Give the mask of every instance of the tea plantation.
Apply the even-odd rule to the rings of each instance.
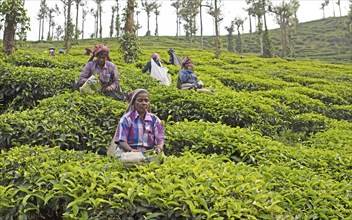
[[[352,69],[350,63],[334,64],[326,62],[276,58],[265,59],[253,54],[244,54],[244,59],[237,54],[223,52],[221,59],[215,59],[213,51],[178,46],[174,49],[179,56],[190,56],[194,63],[196,72],[207,88],[214,89],[215,93],[198,93],[194,91],[180,91],[175,87],[179,67],[167,66],[174,82],[170,87],[159,85],[157,81],[141,71],[152,52],[158,51],[163,59],[168,60],[167,50],[173,44],[152,45],[153,39],[141,41],[142,55],[139,62],[132,64],[123,64],[117,41],[111,40],[103,41],[111,50],[111,58],[120,71],[122,88],[127,92],[137,88],[145,88],[151,93],[152,111],[162,119],[166,129],[166,157],[160,166],[153,163],[132,168],[125,168],[116,159],[106,156],[106,151],[119,120],[128,104],[102,95],[83,95],[71,89],[89,58],[83,55],[85,47],[91,47],[98,42],[91,40],[83,41],[73,47],[69,55],[57,54],[54,58],[43,52],[48,46],[42,43],[34,44],[28,50],[20,49],[10,56],[1,56],[0,62],[0,219],[225,219],[352,219]]]

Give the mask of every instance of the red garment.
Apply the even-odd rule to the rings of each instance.
[[[105,45],[101,44],[97,45],[95,45],[95,46],[92,50],[93,55],[96,57],[99,52],[104,51],[108,53],[109,55],[110,50]]]

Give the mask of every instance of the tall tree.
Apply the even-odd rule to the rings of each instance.
[[[78,32],[80,32],[78,26],[79,10],[79,6],[83,3],[82,0],[72,0],[75,2],[76,6],[76,17],[75,30],[74,39],[77,40],[79,36],[80,33]]]
[[[244,10],[247,11],[249,22],[250,30],[249,28],[249,32],[252,36],[253,31],[252,26],[252,19],[251,19],[253,15],[255,15],[253,11],[253,8],[251,7],[249,7]]]
[[[72,39],[74,31],[73,22],[72,23],[71,13],[71,9],[73,2],[73,0],[61,0],[67,8],[66,17],[66,23],[64,40],[65,42],[66,54],[69,54],[72,44]]]
[[[81,5],[82,11],[82,25],[81,38],[84,39],[84,26],[86,19],[87,16],[89,12],[89,10],[84,6],[87,6],[83,4]]]
[[[134,13],[136,5],[136,4],[135,0],[128,0],[127,3],[125,10],[125,17],[124,34],[122,37],[122,42],[120,46],[120,49],[123,55],[124,62],[127,63],[132,63],[138,61],[138,59],[140,52],[139,44],[138,39],[135,33]]]
[[[55,35],[55,39],[57,40],[61,40],[62,38],[62,34],[65,32],[61,25],[58,25],[55,30],[56,34]]]
[[[21,28],[21,32],[25,32],[25,31],[30,29],[29,23],[29,19],[27,15],[27,11],[25,10],[23,1],[21,0],[2,0],[0,3],[0,16],[4,17],[5,22],[2,43],[3,41],[3,51],[8,55],[9,55],[14,51],[15,45],[15,39],[16,31],[18,24]]]
[[[221,17],[220,0],[214,0],[214,6],[210,6],[210,8],[208,12],[213,18],[214,16],[215,24],[215,32],[216,38],[215,37],[216,50],[216,54],[215,56],[218,60],[220,57],[221,49],[221,45],[219,27],[220,23],[223,18]]]
[[[42,41],[44,40],[44,27],[45,19],[47,16],[48,11],[48,7],[46,3],[46,0],[41,0],[40,7],[38,15],[39,25],[39,40]]]
[[[103,29],[102,24],[102,2],[105,0],[93,0],[96,2],[97,6],[96,13],[95,12],[96,18],[95,16],[96,20],[95,19],[96,27],[96,38],[98,38],[98,32],[99,34],[100,40],[102,37],[102,27]]]
[[[341,0],[337,0],[336,4],[338,5],[339,9],[340,18],[342,16],[341,11]]]
[[[158,29],[158,17],[160,14],[160,10],[158,10],[161,6],[161,4],[155,4],[155,7],[153,13],[154,11],[155,16],[155,20],[156,24],[155,31],[154,35],[157,36],[159,36]]]
[[[121,24],[119,10],[120,12],[119,0],[116,0],[116,14],[115,25],[116,37],[119,37],[120,35]]]
[[[141,0],[142,5],[142,9],[146,12],[147,16],[147,31],[146,36],[150,36],[151,35],[150,32],[150,18],[151,14],[156,7],[157,5],[156,1],[150,2],[147,0]]]
[[[111,7],[112,11],[112,16],[111,20],[110,29],[109,36],[112,37],[114,32],[114,24],[115,18],[116,6],[113,6]]]
[[[97,10],[96,10],[92,8],[90,9],[90,13],[94,18],[94,22],[95,20],[94,24],[94,28],[93,37],[97,38],[98,34],[98,15]]]
[[[229,52],[234,52],[235,50],[234,44],[234,40],[233,33],[235,29],[234,28],[234,21],[231,21],[231,22],[230,26],[226,26],[225,28],[228,32],[227,39],[227,48]]]
[[[323,12],[323,20],[325,17],[325,7],[329,5],[329,0],[323,0],[325,1],[321,4],[321,8],[320,8]]]
[[[234,21],[235,27],[236,25],[237,32],[236,47],[236,51],[242,53],[243,51],[242,39],[241,38],[240,28],[243,27],[244,21],[245,20],[239,17],[236,17]]]
[[[193,41],[192,35],[193,37],[196,33],[197,32],[196,21],[195,19],[198,13],[199,13],[199,9],[197,0],[183,0],[182,3],[182,5],[180,11],[181,18],[185,21],[184,25],[183,25],[186,35],[188,38],[192,46],[192,39]]]
[[[263,57],[272,57],[273,55],[273,46],[272,41],[270,37],[266,22],[266,14],[269,10],[270,6],[270,1],[268,0],[246,0],[246,2],[249,6],[251,9],[253,13],[257,18],[258,23],[257,24],[257,30],[259,37],[261,53]],[[263,25],[264,27],[264,32],[263,29]]]
[[[47,14],[48,12],[49,24],[48,31],[47,40],[52,40],[53,36],[53,31],[55,24],[54,20],[53,19],[55,15],[60,13],[59,9],[57,4],[55,4],[55,6],[51,8],[49,8]]]
[[[347,23],[346,21],[347,27],[347,31],[346,36],[347,34],[347,40],[349,47],[351,55],[351,61],[352,59],[352,0],[349,0],[350,3],[349,7],[349,11],[347,17]]]
[[[171,3],[171,7],[172,5],[176,10],[176,35],[178,38],[179,34],[181,21],[180,13],[180,9],[182,5],[182,0],[175,0]]]
[[[203,36],[203,23],[202,12],[202,8],[203,6],[207,7],[211,7],[208,5],[204,5],[202,4],[203,0],[198,0],[199,4],[199,8],[200,22],[200,29],[201,45],[202,50],[203,48],[204,41]]]
[[[142,27],[139,22],[139,15],[141,11],[136,11],[136,21],[135,30],[137,37],[138,35],[138,30]]]
[[[120,0],[116,0],[116,14],[115,25],[116,37],[119,37],[120,35],[121,24],[119,10],[120,12],[120,6],[118,1]]]

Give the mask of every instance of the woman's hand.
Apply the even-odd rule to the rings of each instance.
[[[163,150],[163,145],[156,145],[155,149],[157,153],[161,153]]]
[[[109,86],[105,89],[108,91],[112,91],[113,90],[111,86]]]

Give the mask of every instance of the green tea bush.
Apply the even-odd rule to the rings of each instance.
[[[0,112],[3,112],[10,108],[17,110],[30,108],[38,104],[39,100],[63,93],[66,89],[71,89],[77,79],[78,72],[72,69],[67,70],[63,69],[54,69],[30,67],[17,67],[5,64],[6,65],[0,65],[0,97],[2,97],[3,106],[0,110]]]
[[[35,67],[47,68],[66,69],[70,69],[83,68],[88,61],[87,57],[82,55],[81,57],[75,56],[58,54],[58,52],[56,56],[51,56],[47,53],[42,53],[34,52],[26,50],[16,50],[14,53],[4,59],[5,62],[12,64],[16,66]]]
[[[90,150],[102,154],[106,153],[106,149],[109,144],[114,133],[119,119],[122,115],[126,107],[126,104],[103,96],[85,96],[81,95],[77,92],[72,93],[68,93],[44,100],[34,109],[4,114],[0,116],[2,122],[0,126],[0,143],[1,149],[7,150],[15,146],[19,146],[25,144],[59,146],[63,149]]]
[[[24,146],[13,148],[7,152],[1,152],[0,163],[0,216],[5,218],[50,219],[64,218],[69,219],[186,219],[194,218],[201,219],[260,219],[331,218],[338,216],[345,218],[351,215],[351,204],[350,185],[348,181],[335,181],[327,175],[322,175],[305,168],[284,167],[280,165],[276,165],[252,167],[241,163],[235,164],[222,156],[193,154],[185,152],[181,157],[166,157],[160,166],[153,164],[126,169],[116,159],[83,151],[79,152],[73,150],[61,151],[58,147],[53,148],[38,146]]]

